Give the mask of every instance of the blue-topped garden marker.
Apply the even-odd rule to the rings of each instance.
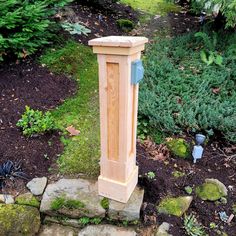
[[[138,99],[138,83],[143,77],[144,71],[141,60],[141,53],[144,49],[148,39],[144,37],[110,36],[89,41],[89,45],[93,46],[94,53],[98,54],[99,72],[100,115],[101,151],[101,161],[100,159],[101,172],[98,181],[98,188],[99,194],[105,197],[125,203],[127,202],[137,184],[138,178],[138,168],[136,165],[136,139],[137,121]]]

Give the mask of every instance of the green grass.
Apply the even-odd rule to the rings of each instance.
[[[64,207],[66,208],[73,209],[80,209],[85,207],[85,204],[78,200],[75,200],[71,199],[67,200],[63,197],[58,197],[52,201],[51,205],[51,209],[55,211],[56,211]]]
[[[63,47],[49,50],[41,57],[41,63],[46,65],[52,72],[69,75],[77,81],[78,91],[75,96],[66,100],[63,104],[53,111],[52,114],[55,120],[56,126],[66,134],[65,128],[72,125],[81,132],[79,136],[72,137],[64,136],[61,139],[65,146],[64,151],[58,160],[59,168],[60,172],[70,174],[77,173],[81,173],[89,177],[94,177],[98,175],[99,171],[99,158],[100,154],[99,147],[100,140],[99,135],[99,121],[98,76],[98,70],[96,57],[90,48],[79,44],[70,40]]]
[[[141,20],[146,21],[152,16],[157,15],[165,15],[170,12],[176,12],[180,11],[180,7],[174,4],[175,3],[168,2],[164,0],[121,0],[120,2],[124,4],[126,4],[132,7],[133,9],[141,11],[145,13],[145,16],[141,17]]]

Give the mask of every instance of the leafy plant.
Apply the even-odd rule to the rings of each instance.
[[[79,224],[83,225],[84,226],[90,223],[90,218],[88,217],[83,217],[78,220]]]
[[[5,182],[8,178],[9,179],[13,180],[18,177],[19,178],[27,180],[30,178],[22,171],[21,164],[20,162],[16,163],[13,163],[13,162],[9,160],[4,163],[0,165],[0,189],[1,189],[5,186]]]
[[[217,36],[215,32],[212,39],[207,33],[203,32],[197,32],[196,34],[195,32],[195,37],[199,37],[199,38],[203,39],[205,45],[208,50],[201,50],[200,54],[202,61],[208,65],[208,66],[214,63],[217,65],[221,66],[223,62],[223,57],[216,51],[215,50],[217,43]]]
[[[44,45],[49,43],[49,39],[53,34],[53,29],[55,29],[55,23],[52,17],[56,12],[60,8],[73,0],[37,0],[31,1],[27,0],[23,1],[15,0],[9,0],[7,1],[1,1],[0,8],[0,60],[3,60],[3,56],[8,56],[9,54],[13,54],[20,58],[23,58],[29,55],[34,53],[38,48]]]
[[[221,0],[210,0],[212,1],[206,0],[193,0],[191,1],[193,10],[197,12],[205,11],[208,13],[214,14],[215,17],[221,13],[226,19],[226,28],[235,27],[236,23],[236,1],[234,0],[227,0],[229,1]]]
[[[207,236],[207,235],[204,230],[203,228],[198,222],[196,218],[193,214],[189,214],[191,215],[185,215],[184,218],[184,228],[187,234],[187,235],[192,236]]]
[[[80,35],[83,34],[87,36],[90,32],[91,34],[91,30],[87,28],[79,23],[75,23],[65,22],[61,24],[62,28],[67,31],[71,34],[73,35],[76,34]]]
[[[18,121],[16,125],[19,127],[21,127],[23,131],[23,134],[27,136],[31,136],[37,134],[42,134],[51,130],[54,129],[54,122],[50,112],[43,113],[42,111],[36,110],[31,109],[29,106],[26,106],[26,109],[20,120]]]

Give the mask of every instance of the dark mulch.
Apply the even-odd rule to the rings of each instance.
[[[123,5],[118,3],[113,3],[106,9],[97,8],[93,6],[87,6],[85,2],[81,1],[79,2],[75,2],[73,3],[61,13],[62,19],[73,22],[80,22],[92,31],[88,36],[84,35],[74,35],[73,37],[78,41],[86,45],[87,45],[89,40],[99,37],[123,35],[129,34],[124,32],[117,26],[117,19],[128,19],[135,23],[139,22],[138,21],[138,13],[128,6]]]
[[[219,212],[224,211],[229,215],[232,214],[232,204],[236,202],[236,162],[235,158],[230,161],[229,162],[219,149],[224,147],[215,142],[213,144],[208,144],[205,150],[203,159],[194,165],[191,160],[186,160],[169,157],[165,162],[153,160],[147,152],[147,149],[138,144],[137,160],[140,172],[139,184],[145,189],[143,217],[145,224],[155,224],[156,219],[158,224],[165,222],[172,224],[170,232],[175,236],[182,236],[186,235],[183,229],[183,219],[180,218],[157,213],[156,206],[164,196],[179,196],[187,195],[183,187],[189,186],[194,187],[203,183],[206,178],[215,178],[219,180],[227,186],[233,186],[233,191],[228,191],[227,205],[217,205],[212,202],[202,201],[194,195],[194,199],[188,212],[189,213],[193,212],[197,214],[199,221],[205,226],[209,228],[207,230],[210,236],[219,235],[208,227],[212,221],[213,222],[220,226],[224,227],[222,231],[226,232],[230,236],[234,236],[236,231],[236,222],[235,217],[230,225],[222,222],[219,218]],[[148,180],[144,175],[150,171],[153,171],[156,175],[156,180]],[[172,172],[179,171],[186,173],[184,177],[177,178],[173,177]]]
[[[18,64],[14,63],[6,63],[0,65],[0,164],[10,160],[14,162],[21,160],[22,166],[22,170],[31,178],[51,175],[50,168],[55,166],[56,160],[63,150],[63,146],[60,140],[60,136],[58,132],[43,135],[33,138],[28,138],[23,136],[21,130],[15,126],[18,120],[19,120],[27,105],[33,108],[46,111],[54,108],[63,102],[65,98],[73,95],[76,90],[76,83],[63,76],[55,75],[51,73],[45,68],[41,66],[33,59],[27,59]],[[112,11],[94,9],[78,3],[73,3],[66,11],[66,17],[76,17],[76,20],[84,23],[93,31],[88,37],[84,36],[74,36],[76,40],[86,45],[88,44],[88,40],[99,36],[116,35],[123,34],[116,24],[116,20],[120,18],[127,18],[137,20],[136,15],[130,8],[117,4],[112,4]],[[20,191],[23,187],[24,183],[20,180],[16,180],[15,185],[9,181],[7,182],[8,192]],[[64,39],[71,39],[70,35],[61,32]],[[14,57],[9,56],[8,61],[13,60]],[[99,21],[99,15],[102,15],[102,21]]]
[[[18,64],[3,65],[0,68],[0,163],[3,163],[8,160],[17,161],[21,160],[22,164],[22,168],[25,173],[31,177],[40,176],[48,176],[50,166],[57,160],[57,155],[61,153],[63,149],[63,147],[59,139],[59,135],[57,132],[40,136],[36,138],[28,138],[22,135],[22,132],[15,126],[24,111],[26,104],[34,109],[47,110],[54,108],[63,102],[66,97],[73,94],[76,88],[76,83],[63,76],[54,75],[34,61],[28,60]]]

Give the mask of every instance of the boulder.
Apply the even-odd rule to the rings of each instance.
[[[109,225],[98,225],[96,226],[88,226],[79,232],[78,236],[135,236],[138,234],[132,229],[126,228]]]
[[[38,200],[33,194],[29,193],[24,193],[26,194],[22,194],[16,197],[16,204],[22,205],[26,205],[35,207],[39,208],[40,204],[40,202]]]
[[[105,209],[101,205],[101,201],[103,198],[98,195],[98,191],[96,183],[92,181],[81,179],[62,179],[52,184],[49,184],[46,189],[43,195],[40,208],[40,211],[47,214],[53,216],[62,214],[71,218],[77,218],[85,216],[90,217],[105,217]]]
[[[228,193],[228,191],[226,187],[223,183],[216,179],[206,179],[204,184],[200,185],[201,186],[196,187],[196,192],[197,196],[203,200],[216,201],[222,198],[222,197],[226,197]]]
[[[31,180],[31,181],[27,183],[27,187],[31,192],[32,194],[37,196],[38,195],[42,195],[46,186],[47,182],[47,178],[45,177],[41,177],[43,178],[35,178]]]
[[[40,215],[38,209],[34,207],[25,206],[13,204],[5,205],[7,204],[0,204],[0,235],[3,236],[33,236],[37,234],[35,233],[38,233],[40,226]]]
[[[192,196],[184,196],[180,197],[167,197],[163,199],[157,207],[158,212],[170,215],[172,215],[180,217],[187,211],[190,206],[191,202],[192,202],[193,198]]]

